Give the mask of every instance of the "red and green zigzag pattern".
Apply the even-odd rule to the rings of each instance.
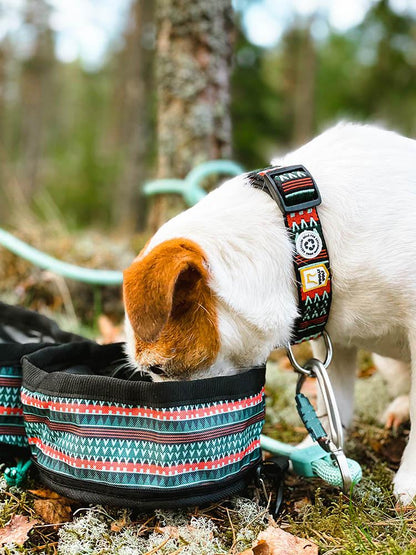
[[[22,405],[20,399],[20,388],[22,380],[22,372],[20,367],[15,367],[8,366],[4,367],[0,367],[0,443],[22,447],[27,447],[28,443],[25,434]]]
[[[120,485],[135,488],[173,488],[187,486],[202,485],[228,477],[255,463],[261,456],[259,439],[264,420],[264,389],[255,395],[233,400],[227,400],[166,408],[150,407],[50,396],[22,388],[21,397],[24,409],[26,431],[33,456],[41,467],[62,475],[109,485]]]

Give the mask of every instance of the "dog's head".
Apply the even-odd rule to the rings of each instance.
[[[149,372],[154,380],[194,379],[229,374],[264,362],[273,346],[287,344],[297,313],[296,290],[292,268],[292,248],[280,213],[269,196],[247,185],[243,179],[235,178],[212,192],[195,206],[163,225],[124,274],[124,301],[126,313],[127,352],[134,365]]]
[[[209,285],[209,271],[206,255],[196,243],[186,239],[172,239],[162,242],[145,255],[140,255],[124,273],[124,299],[127,319],[129,323],[128,334],[129,348],[135,352],[130,353],[141,367],[147,370],[157,379],[187,379],[194,372],[212,365],[218,355],[220,343],[215,295]]]

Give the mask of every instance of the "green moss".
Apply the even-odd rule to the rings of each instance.
[[[316,542],[323,553],[336,551],[345,554],[385,554],[416,553],[415,534],[415,519],[413,511],[406,513],[398,513],[395,509],[395,500],[391,492],[390,481],[386,480],[385,466],[379,463],[372,471],[368,468],[364,469],[365,477],[356,490],[351,500],[341,493],[334,495],[331,491],[317,490],[312,502],[306,504],[294,515],[289,515],[287,519],[290,525],[289,531],[301,536],[310,538]]]

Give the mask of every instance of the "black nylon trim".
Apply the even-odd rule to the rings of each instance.
[[[265,367],[258,367],[236,375],[178,382],[156,382],[132,381],[100,375],[76,375],[65,373],[65,369],[79,363],[85,364],[98,372],[104,366],[121,357],[125,357],[123,348],[124,344],[97,345],[87,341],[43,349],[23,358],[23,386],[32,391],[50,395],[101,401],[107,401],[156,407],[169,407],[181,404],[191,404],[239,398],[258,394],[265,382]]]
[[[45,347],[50,347],[56,345],[52,343],[28,343],[24,344],[12,343],[0,343],[0,366],[20,366],[20,361],[23,356],[34,352]]]
[[[62,343],[66,343],[72,341],[81,341],[86,339],[78,335],[64,331],[59,328],[56,322],[45,316],[38,313],[19,306],[9,305],[0,301],[0,326],[5,325],[11,326],[23,332],[26,330],[34,330],[47,337],[52,339],[57,342]],[[10,343],[6,339],[6,343]],[[33,341],[29,343],[35,343]]]
[[[142,509],[173,508],[206,504],[218,501],[242,491],[252,482],[255,468],[262,462],[260,458],[234,477],[217,482],[213,482],[204,486],[176,488],[171,490],[163,489],[156,490],[149,488],[138,491],[116,486],[107,486],[82,480],[78,480],[57,474],[45,469],[34,461],[43,482],[57,492],[68,497],[85,503],[104,504],[131,507]]]
[[[20,360],[24,355],[32,353],[45,347],[51,347],[60,343],[67,343],[79,341],[86,341],[86,339],[78,335],[61,330],[57,324],[52,320],[33,311],[17,306],[10,305],[0,302],[0,366],[20,366]],[[14,328],[23,334],[27,333],[28,342],[23,343],[13,341],[5,329],[5,325]],[[37,337],[31,337],[31,332],[36,332],[41,335]]]
[[[5,462],[11,464],[15,464],[15,457],[24,458],[30,458],[30,451],[29,447],[23,447],[15,445],[3,443],[0,442],[0,461]]]

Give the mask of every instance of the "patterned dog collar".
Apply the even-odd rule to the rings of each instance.
[[[275,200],[284,215],[284,219],[293,247],[293,259],[298,295],[299,316],[294,324],[293,337],[292,343],[298,343],[319,337],[322,333],[328,320],[331,302],[331,275],[329,259],[324,236],[318,213],[317,207],[321,202],[321,197],[317,186],[312,176],[304,166],[297,165],[285,167],[273,167],[249,173],[247,177],[251,186],[265,191]]]

